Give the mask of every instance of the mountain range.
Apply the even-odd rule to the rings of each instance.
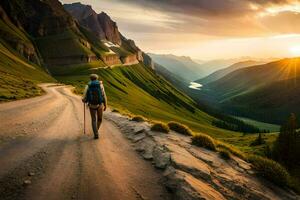
[[[170,54],[157,54],[149,53],[149,55],[153,60],[156,63],[162,66],[175,75],[181,79],[185,80],[185,82],[189,83],[192,81],[203,83],[208,81],[210,79],[215,80],[219,78],[224,74],[231,72],[241,67],[252,66],[250,65],[261,64],[266,63],[275,60],[271,58],[267,59],[251,59],[247,57],[238,58],[234,59],[215,59],[206,61],[202,60],[193,59],[187,56],[178,56]]]
[[[25,45],[25,47],[22,53],[35,63],[40,63],[50,66],[75,64],[98,61],[100,65],[135,64],[143,60],[143,55],[141,50],[137,47],[133,41],[127,39],[119,33],[116,23],[112,21],[108,15],[104,13],[97,14],[92,10],[90,6],[86,6],[79,3],[69,5],[65,5],[65,10],[59,1],[38,1],[32,0],[24,2],[16,0],[8,1],[1,2],[2,11],[12,23],[17,29],[20,28],[29,36],[35,45],[30,45],[24,41],[3,37],[8,44],[12,45],[15,49]],[[42,13],[37,11],[43,10]],[[73,18],[70,14],[74,14]],[[31,23],[33,21],[36,23]]]
[[[189,83],[191,81],[195,80],[196,78],[201,77],[205,74],[203,69],[200,64],[197,63],[193,61],[190,57],[182,56],[177,56],[170,54],[167,55],[153,54],[150,53],[149,55],[153,60],[156,63],[164,67],[175,75]]]
[[[145,73],[157,73],[185,92],[189,90],[185,88],[190,81],[203,77],[209,71],[204,67],[205,63],[200,64],[195,62],[190,57],[180,57],[172,55],[158,55],[152,54],[148,55],[135,45],[133,40],[128,39],[119,32],[117,24],[104,12],[97,13],[89,6],[78,3],[62,5],[59,1],[55,0],[40,1],[34,0],[23,1],[19,0],[0,1],[0,48],[0,60],[1,83],[6,84],[1,93],[1,99],[16,98],[17,94],[23,97],[30,95],[26,83],[32,85],[40,81],[52,81],[59,76],[73,72],[77,75],[83,71],[87,74],[101,68],[119,66],[139,65],[150,68]],[[199,94],[194,91],[192,95],[197,100],[205,101],[228,112],[271,122],[281,123],[288,113],[293,112],[300,113],[294,106],[299,102],[296,97],[298,80],[298,69],[299,61],[295,59],[286,59],[261,65],[261,61],[254,61],[240,62],[218,71],[200,80],[205,84]],[[146,90],[144,84],[136,82],[136,86]],[[270,113],[272,117],[265,117],[266,113]],[[177,93],[177,89],[173,87],[172,91]],[[129,79],[130,75],[121,74]],[[146,74],[139,74],[148,78]],[[142,82],[151,81],[146,79]]]
[[[102,12],[98,14],[90,6],[79,3],[62,5],[58,0],[32,0],[26,1],[20,0],[0,1],[1,21],[0,35],[1,39],[0,53],[1,59],[1,80],[5,86],[1,88],[1,100],[9,100],[22,90],[20,86],[24,86],[24,91],[31,91],[26,86],[29,80],[35,88],[38,82],[50,82],[57,81],[76,86],[75,92],[82,93],[90,73],[97,73],[103,81],[112,107],[122,109],[132,113],[141,114],[146,117],[162,121],[174,119],[189,124],[193,127],[202,130],[214,130],[219,133],[223,130],[211,126],[212,117],[200,110],[196,103],[189,97],[180,91],[167,81],[156,74],[154,70],[155,65],[151,58],[136,46],[133,40],[125,38],[119,31],[116,23],[106,14]],[[186,117],[181,119],[180,114],[184,113]],[[19,98],[28,97],[27,93]]]
[[[206,135],[197,135],[206,142],[223,147],[229,156],[239,154],[242,159],[243,154],[223,142],[235,145],[242,150],[253,152],[262,152],[265,146],[249,147],[256,135],[245,135],[232,129],[225,129],[212,125],[216,121],[233,127],[246,124],[222,113],[209,114],[201,102],[211,99],[207,104],[216,104],[215,107],[229,114],[235,114],[271,122],[282,122],[290,111],[300,114],[299,106],[299,76],[300,58],[282,60],[261,65],[256,65],[262,63],[239,63],[219,72],[199,90],[193,90],[187,87],[191,81],[203,78],[218,69],[233,65],[232,61],[228,62],[216,60],[199,64],[188,57],[180,57],[172,55],[158,55],[145,53],[137,46],[133,40],[128,39],[120,32],[116,23],[104,12],[96,13],[91,6],[77,3],[63,5],[57,0],[7,0],[0,2],[0,101],[8,101],[40,95],[43,91],[31,93],[39,88],[37,84],[47,82],[54,82],[73,85],[75,93],[82,94],[92,72],[96,73],[103,82],[107,93],[109,106],[115,112],[120,112],[129,116],[140,115],[152,122],[157,121],[164,123],[175,121],[188,127],[195,133],[204,133],[221,141],[216,142]],[[199,159],[200,165],[196,163],[198,168],[211,174],[203,160]],[[194,183],[199,191],[204,187],[211,188],[211,181],[205,185],[199,178],[200,184]],[[239,159],[245,169],[251,169],[250,165],[234,156],[231,160],[221,161],[231,163],[235,159]],[[165,140],[172,139],[172,134],[158,134]],[[69,107],[77,107],[68,100],[74,97],[70,96],[65,99]],[[183,137],[186,142],[190,151],[190,137]],[[194,162],[187,162],[194,174]],[[274,139],[275,134],[265,135],[268,140]],[[162,159],[172,160],[162,152]],[[215,156],[219,157],[221,153],[214,152]],[[242,166],[241,171],[249,176]],[[198,178],[199,174],[197,171],[193,176]],[[154,145],[150,140],[149,144],[154,149]],[[147,134],[138,130],[138,134]],[[200,98],[206,95],[210,98]],[[176,151],[177,156],[182,153]],[[184,161],[191,157],[184,157]],[[260,184],[259,180],[254,179]]]
[[[268,122],[277,123],[283,123],[288,116],[292,113],[300,114],[300,111],[297,105],[300,99],[298,96],[299,92],[300,62],[300,58],[288,58],[266,64],[240,68],[214,81],[208,83],[204,85],[202,92],[207,95],[213,98],[215,106],[221,108],[231,114],[237,114]]]
[[[220,69],[201,79],[194,81],[203,85],[204,85],[210,82],[216,81],[217,80],[234,71],[238,69],[239,69],[251,66],[262,64],[264,64],[264,62],[263,62],[248,60],[249,61],[244,61],[236,63],[233,64],[228,67]]]

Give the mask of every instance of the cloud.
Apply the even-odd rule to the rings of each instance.
[[[268,29],[281,34],[285,34],[300,33],[300,25],[299,27],[300,21],[300,13],[287,11],[283,11],[285,12],[281,12],[274,15],[264,16],[266,17],[261,18],[261,23]]]
[[[244,0],[221,0],[223,1],[217,0],[184,0],[186,1],[178,0],[137,0],[139,1],[131,0],[123,0],[121,1],[141,6],[145,9],[149,9],[158,10],[175,14],[177,13],[186,15],[199,16],[208,16],[212,17],[228,15],[229,16],[240,15],[238,14],[244,13],[251,12],[251,8],[249,6],[249,2]],[[116,0],[119,1],[121,0]]]
[[[252,14],[258,12],[250,5],[255,5],[259,10],[264,9],[265,6],[276,5],[283,5],[298,2],[297,0],[183,0],[123,0],[115,0],[123,3],[125,2],[129,3],[133,5],[139,5],[144,9],[148,9],[159,10],[164,12],[177,13],[188,15],[206,17],[221,17],[225,16],[230,17],[243,16],[248,14]]]
[[[279,8],[288,5],[294,4],[298,2],[297,0],[184,0],[112,0],[115,2],[119,2],[123,4],[131,5],[133,9],[138,10],[138,9],[149,12],[159,13],[164,13],[165,17],[157,17],[153,24],[149,24],[149,22],[142,17],[138,17],[139,21],[136,21],[136,27],[132,21],[128,23],[127,29],[130,29],[141,32],[156,33],[160,30],[165,33],[178,32],[187,32],[228,37],[234,37],[238,36],[243,37],[269,35],[281,32],[281,23],[271,22],[277,20],[281,21],[286,20],[290,17],[294,19],[296,17],[291,14],[288,16],[284,16],[283,14],[279,14],[275,17],[270,17],[269,14],[276,15],[275,11],[281,12]],[[285,33],[289,30],[293,30],[296,28],[289,28],[289,23],[285,23]],[[287,11],[292,8],[286,7]],[[126,21],[123,17],[123,22],[126,23]],[[137,28],[141,26],[141,30]]]

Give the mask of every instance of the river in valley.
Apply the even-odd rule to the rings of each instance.
[[[201,90],[202,84],[201,84],[194,82],[190,82],[189,88],[197,90]]]

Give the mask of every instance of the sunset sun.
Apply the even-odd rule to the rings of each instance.
[[[160,200],[192,200],[269,199],[300,200],[300,0],[0,0],[0,200],[21,199],[135,200],[139,199]]]
[[[300,56],[300,45],[298,46],[293,46],[289,48],[289,50],[293,57],[294,56]]]

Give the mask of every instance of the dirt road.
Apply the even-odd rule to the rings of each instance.
[[[0,199],[97,199],[106,200],[157,199],[170,199],[170,196],[163,186],[160,172],[155,170],[150,163],[141,159],[130,144],[113,124],[105,120],[100,130],[100,140],[93,140],[89,116],[87,111],[87,134],[83,136],[83,107],[79,97],[72,94],[66,86],[44,86],[47,94],[43,96],[25,100],[0,104]]]

